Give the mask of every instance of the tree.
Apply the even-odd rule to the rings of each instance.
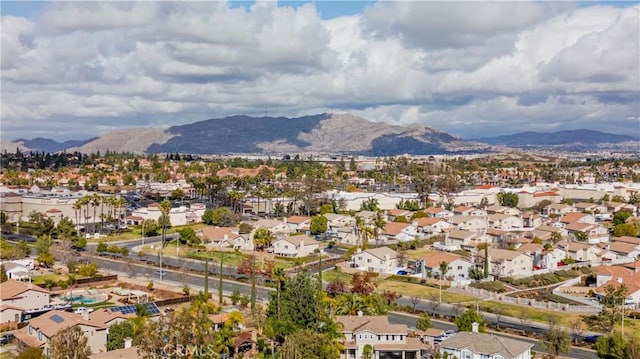
[[[320,215],[312,217],[310,227],[310,232],[313,236],[314,235],[322,234],[326,232],[328,228],[328,221],[326,217],[322,215]]]
[[[222,227],[226,227],[235,226],[239,221],[239,217],[231,208],[227,207],[220,207],[213,210],[212,215],[212,220],[211,224]]]
[[[73,223],[70,218],[64,216],[60,221],[56,227],[56,231],[59,238],[68,245],[72,237],[75,233],[75,228]]]
[[[124,338],[130,338],[135,339],[133,331],[133,323],[130,321],[125,321],[120,323],[114,324],[109,327],[109,332],[107,338],[107,343],[106,345],[107,351],[124,348]],[[134,344],[138,344],[135,340]]]
[[[189,245],[196,245],[200,243],[200,239],[197,236],[195,231],[192,227],[188,227],[178,231],[179,235],[180,235],[180,239],[179,239],[181,243]]]
[[[162,231],[162,235],[161,248],[164,248],[166,240],[166,230],[169,224],[169,218],[168,216],[172,206],[170,200],[164,199],[158,206],[161,213],[161,218],[160,216],[159,222],[161,222]],[[162,254],[161,256],[160,258],[162,258]]]
[[[373,358],[374,350],[372,345],[370,344],[366,344],[363,348],[362,355],[362,359],[371,359]]]
[[[439,265],[440,272],[439,285],[439,301],[442,302],[442,280],[444,280],[449,267],[448,268],[448,263],[444,261],[442,261]]]
[[[264,227],[259,227],[254,233],[254,243],[257,251],[261,251],[270,246],[272,242],[276,239],[275,235],[268,230],[268,229]]]
[[[83,250],[86,248],[87,242],[86,238],[81,236],[82,237],[77,237],[75,241],[73,243],[74,248],[78,250]]]
[[[612,224],[615,226],[625,223],[627,219],[631,216],[632,216],[632,212],[629,210],[620,210],[614,214],[612,221]]]
[[[363,295],[369,295],[373,293],[376,289],[376,285],[373,279],[377,277],[377,273],[371,272],[356,271],[352,277],[352,287],[351,292]]]
[[[581,231],[576,231],[575,230],[574,235],[577,241],[584,242],[588,240],[588,236],[585,232]]]
[[[4,282],[8,280],[8,276],[4,264],[0,264],[0,283]]]
[[[325,359],[338,359],[340,356],[340,348],[337,341],[324,334],[308,329],[304,329],[295,332],[287,337],[279,351],[283,358]]]
[[[598,357],[602,359],[626,359],[625,354],[625,349],[626,345],[625,340],[620,334],[614,334],[612,335],[604,336],[600,337],[596,340],[595,347]]]
[[[418,330],[425,331],[431,327],[431,320],[428,314],[423,313],[419,318],[416,323],[416,327]]]
[[[456,317],[455,323],[459,331],[472,331],[472,325],[474,322],[479,324],[478,332],[484,332],[485,330],[486,324],[484,320],[477,311],[473,308],[469,308],[467,311],[457,318]]]
[[[614,284],[610,284],[604,287],[605,292],[604,296],[600,298],[600,303],[603,307],[598,316],[600,320],[599,321],[606,328],[612,331],[616,320],[620,317],[618,314],[628,293],[628,289],[625,284],[618,285]]]
[[[30,347],[21,351],[16,358],[17,359],[46,359],[46,357],[43,353],[42,348]]]
[[[579,317],[569,323],[569,327],[571,332],[571,336],[573,337],[573,342],[577,342],[580,337],[582,336],[583,330],[583,323],[582,319]]]
[[[510,193],[507,192],[503,193],[499,193],[498,196],[498,200],[501,206],[512,207],[514,208],[518,206],[518,203],[519,199],[517,193]]]
[[[554,325],[552,325],[543,335],[542,339],[542,343],[550,352],[555,359],[560,353],[566,353],[570,350],[571,346],[571,342],[570,337],[566,330],[564,330]]]
[[[99,253],[107,252],[108,248],[108,246],[104,241],[103,243],[102,241],[98,243],[96,250]]]
[[[50,344],[51,352],[51,359],[87,359],[91,354],[91,350],[88,345],[88,339],[83,333],[79,325],[75,325],[61,330],[51,338]]]

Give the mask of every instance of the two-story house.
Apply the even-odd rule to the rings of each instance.
[[[447,221],[446,219],[442,218],[423,217],[412,220],[412,222],[417,229],[418,233],[421,233],[425,235],[430,235],[439,234],[445,232],[446,230],[454,228],[452,224]]]
[[[468,231],[475,232],[484,232],[487,228],[487,222],[484,217],[472,216],[453,216],[448,221],[458,230]]]
[[[359,249],[353,255],[351,258],[351,262],[354,267],[373,272],[384,273],[395,273],[400,265],[400,261],[399,254],[395,251],[387,247],[379,247],[375,248],[371,248],[363,251]]]
[[[489,273],[497,277],[526,277],[532,275],[533,267],[533,259],[529,255],[515,251],[503,249],[490,248],[488,249],[489,261]],[[484,251],[479,251],[478,254],[481,258],[484,258]]]
[[[106,351],[107,333],[107,327],[101,325],[95,322],[90,321],[88,312],[84,315],[77,314],[59,310],[52,310],[29,321],[29,324],[15,333],[16,337],[21,343],[23,347],[34,347],[43,349],[43,354],[47,357],[51,356],[50,342],[52,337],[62,330],[71,327],[78,326],[87,339],[87,343],[92,353],[97,353],[102,351]]]
[[[50,292],[47,290],[29,283],[20,282],[15,280],[10,279],[0,284],[0,323],[17,322],[21,320],[21,313],[26,310],[38,309],[50,305]]]
[[[298,232],[305,233],[309,230],[311,222],[311,218],[306,216],[291,216],[284,219],[284,222],[291,232]]]
[[[380,239],[387,241],[411,241],[415,239],[418,235],[417,229],[413,223],[387,222],[381,232]]]
[[[469,279],[469,270],[475,267],[475,264],[470,260],[453,254],[436,251],[435,251],[424,254],[419,258],[423,260],[424,266],[424,271],[422,271],[423,275],[429,272],[434,276],[438,278],[442,278],[440,266],[442,262],[447,264],[447,269],[444,278],[452,281]]]
[[[318,241],[306,235],[297,235],[295,236],[285,236],[275,240],[272,244],[272,250],[275,255],[287,257],[305,257],[313,253],[319,249]]]
[[[523,223],[522,218],[515,216],[504,214],[492,214],[488,216],[487,220],[489,227],[508,231],[511,230],[521,230],[523,227]]]
[[[340,357],[342,359],[360,359],[364,357],[365,347],[369,346],[371,349],[371,358],[392,358],[415,359],[421,358],[421,349],[422,345],[418,338],[409,337],[406,325],[400,324],[389,324],[387,316],[367,316],[359,315],[357,316],[337,316],[336,321],[341,323],[344,339],[342,344],[343,348]]]

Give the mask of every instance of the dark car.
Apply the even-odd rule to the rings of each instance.
[[[15,338],[14,334],[8,333],[4,333],[0,338],[0,345],[5,345],[11,343]]]
[[[399,270],[398,272],[397,270],[397,275],[408,275],[408,272],[405,270]]]
[[[600,339],[601,335],[588,335],[590,336],[585,336],[583,339],[584,342],[595,344],[599,337]]]

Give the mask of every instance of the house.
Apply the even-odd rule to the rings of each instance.
[[[596,220],[594,216],[588,213],[584,213],[572,212],[573,213],[568,213],[563,216],[557,221],[565,225],[572,223],[577,223],[596,224]]]
[[[447,251],[454,251],[462,248],[474,251],[479,243],[490,243],[491,241],[490,237],[485,234],[481,233],[459,230],[455,230],[445,232],[445,238],[443,243],[435,243],[434,248]]]
[[[636,259],[636,258],[640,257],[640,244],[630,242],[615,240],[617,241],[613,241],[606,246],[606,249],[614,253],[621,258],[628,258],[632,260]]]
[[[454,216],[470,216],[475,209],[474,207],[460,206],[453,208],[453,212]]]
[[[378,248],[373,248],[362,251],[359,248],[356,253],[351,258],[352,266],[368,271],[382,273],[395,273],[401,265],[399,253],[387,247],[376,247]]]
[[[271,219],[264,219],[262,218],[257,221],[253,222],[247,222],[255,229],[261,228],[265,228],[275,235],[287,234],[286,235],[295,232],[287,224],[282,221]]]
[[[408,220],[412,217],[413,213],[412,211],[401,209],[390,209],[386,211],[387,221],[391,222],[392,221],[399,217],[403,217]]]
[[[28,267],[22,264],[14,262],[3,262],[2,264],[4,267],[8,279],[21,280],[28,280],[30,275],[30,271]]]
[[[526,254],[511,250],[492,248],[491,247],[487,250],[489,258],[489,273],[497,277],[526,277],[532,275],[533,265],[533,258]],[[479,251],[478,254],[481,258],[484,258],[484,251]]]
[[[493,205],[488,207],[487,206],[486,210],[488,214],[504,214],[516,216],[518,216],[522,213],[516,208],[509,207],[498,205]]]
[[[448,219],[448,221],[457,229],[460,230],[475,232],[484,232],[487,228],[487,222],[485,218],[476,216],[455,216]]]
[[[524,213],[522,217],[523,225],[526,228],[535,228],[541,226],[543,223],[542,218],[543,217],[539,215],[540,214],[527,212],[528,213]]]
[[[533,207],[537,205],[543,201],[548,201],[552,203],[557,203],[562,200],[562,196],[556,192],[552,191],[540,191],[531,193],[524,190],[517,193],[518,197],[518,206],[521,208],[529,208]]]
[[[579,213],[589,213],[593,214],[601,212],[604,210],[606,213],[606,207],[601,206],[595,203],[584,202],[574,203],[575,210]]]
[[[441,218],[449,218],[453,216],[453,212],[447,210],[439,207],[430,207],[424,210],[424,212],[428,214],[430,217]]]
[[[7,280],[7,281],[0,283],[0,306],[2,309],[0,312],[0,323],[20,321],[20,317],[16,318],[16,313],[19,308],[20,314],[25,310],[44,308],[50,304],[50,292],[47,290],[29,283],[20,282],[12,279]]]
[[[88,312],[83,315],[68,312],[59,310],[52,310],[29,321],[29,324],[15,333],[17,339],[21,342],[23,347],[35,347],[43,349],[43,354],[47,357],[51,356],[50,342],[52,337],[62,330],[72,327],[78,326],[81,330],[87,339],[87,343],[92,353],[97,353],[102,351],[106,351],[107,331],[107,327],[101,325],[90,321]]]
[[[594,291],[599,301],[605,295],[607,286],[612,286],[616,287],[624,284],[627,288],[627,296],[625,300],[625,306],[631,309],[636,309],[640,308],[640,273],[623,266],[599,266],[592,268],[597,275],[596,280],[596,284],[597,288]]]
[[[353,227],[355,223],[355,218],[348,215],[339,214],[331,213],[327,213],[323,215],[327,220],[327,225],[329,229],[347,227]]]
[[[363,353],[365,346],[369,345],[372,349],[371,358],[393,358],[416,359],[421,358],[421,350],[422,344],[418,338],[409,337],[406,325],[398,324],[390,324],[387,316],[367,316],[360,315],[356,316],[337,316],[336,321],[341,323],[344,339],[342,344],[343,348],[340,357],[342,359],[358,359],[363,358]]]
[[[504,214],[492,214],[487,217],[487,220],[489,227],[503,230],[507,231],[516,229],[520,231],[523,227],[523,222],[522,218],[515,216]]]
[[[565,240],[563,240],[557,243],[557,247],[565,251],[567,255],[567,257],[579,262],[595,262],[599,259],[597,255],[600,251],[600,249],[590,244],[582,242],[572,242]]]
[[[284,222],[291,232],[300,232],[305,233],[309,230],[311,222],[311,218],[306,216],[291,216],[284,219]]]
[[[552,203],[554,204],[550,204],[543,208],[542,213],[543,215],[552,217],[555,216],[561,216],[575,211],[574,207],[566,204],[560,203]]]
[[[220,227],[208,226],[203,228],[201,238],[207,249],[220,248],[230,248],[246,250],[254,250],[253,242],[249,239],[251,236],[250,234],[244,235],[238,234],[238,227]]]
[[[272,243],[272,250],[275,255],[287,257],[306,257],[318,250],[320,245],[312,238],[306,235],[297,235],[295,236],[287,236],[279,238]]]
[[[450,357],[456,357],[462,359],[531,359],[532,355],[531,350],[533,346],[532,343],[514,339],[510,337],[498,336],[494,334],[484,333],[480,333],[476,330],[471,332],[459,332],[443,341],[440,345],[440,354],[448,353]]]
[[[428,235],[432,235],[442,233],[449,229],[454,229],[453,225],[443,218],[422,217],[422,218],[413,219],[412,223],[417,229],[418,233],[422,233]]]
[[[415,239],[418,235],[416,226],[412,223],[408,223],[388,222],[381,231],[380,238],[387,241],[410,241]]]
[[[332,228],[330,233],[328,232],[332,238],[335,238],[339,243],[351,245],[358,245],[362,240],[363,235],[357,231],[354,226],[347,226],[341,227]]]
[[[564,229],[565,228],[568,232],[570,234],[576,235],[578,232],[583,233],[587,236],[587,242],[593,244],[609,241],[609,234],[608,229],[604,227],[597,224],[593,224],[577,222],[573,222],[565,225]]]
[[[469,270],[475,267],[475,265],[471,260],[452,254],[438,251],[434,251],[425,254],[420,257],[424,264],[423,276],[429,272],[441,279],[441,274],[440,263],[447,263],[447,271],[445,274],[445,278],[453,281],[460,280],[464,280],[469,278]]]

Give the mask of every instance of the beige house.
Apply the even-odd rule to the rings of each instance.
[[[532,257],[526,254],[511,250],[492,248],[488,248],[489,262],[489,273],[498,277],[526,277],[532,275],[533,265],[533,261]],[[484,251],[479,251],[478,254],[481,258],[484,258]]]
[[[309,229],[311,222],[311,218],[306,216],[291,216],[284,219],[284,222],[291,232],[304,232]]]
[[[395,273],[400,265],[399,256],[397,252],[387,247],[376,247],[378,248],[373,248],[362,251],[359,249],[351,258],[351,262],[354,267],[372,272],[385,273]]]
[[[421,358],[421,349],[422,345],[418,338],[409,337],[406,325],[398,324],[389,324],[387,316],[337,316],[336,321],[342,324],[344,338],[343,343],[343,349],[340,356],[341,359],[359,359],[363,358],[364,347],[368,345],[372,347],[373,351],[371,358],[392,358],[415,359]]]
[[[458,230],[468,231],[475,232],[484,232],[487,228],[487,222],[484,217],[472,216],[455,216],[448,219],[449,222]]]
[[[46,357],[51,357],[50,344],[51,338],[60,331],[72,327],[79,326],[88,341],[87,343],[92,353],[96,353],[106,351],[107,331],[107,327],[90,321],[88,312],[84,316],[82,315],[58,310],[54,310],[46,313],[31,320],[27,326],[16,332],[16,337],[22,344],[22,346],[42,348]]]
[[[254,250],[254,245],[251,239],[251,234],[238,234],[238,227],[220,227],[208,226],[203,228],[201,237],[205,246],[209,249],[218,248],[230,248],[246,250]]]
[[[523,222],[522,218],[515,216],[504,214],[493,214],[488,216],[487,220],[489,225],[489,227],[493,228],[507,231],[512,230],[521,230],[523,227]]]
[[[422,218],[413,219],[412,223],[417,229],[418,232],[426,235],[439,234],[455,227],[444,218],[440,218],[422,217]]]
[[[14,322],[21,320],[15,316],[25,310],[44,308],[50,304],[50,291],[31,284],[17,281],[11,279],[4,282],[0,283],[0,323]]]
[[[286,236],[276,240],[272,244],[272,250],[275,255],[287,257],[305,257],[313,253],[320,248],[316,240],[306,235],[298,235],[296,236]]]
[[[532,355],[531,350],[534,344],[508,337],[504,337],[486,333],[479,333],[475,330],[471,332],[459,332],[443,341],[440,345],[440,354],[448,353],[450,357],[456,357],[462,359],[531,359]]]

